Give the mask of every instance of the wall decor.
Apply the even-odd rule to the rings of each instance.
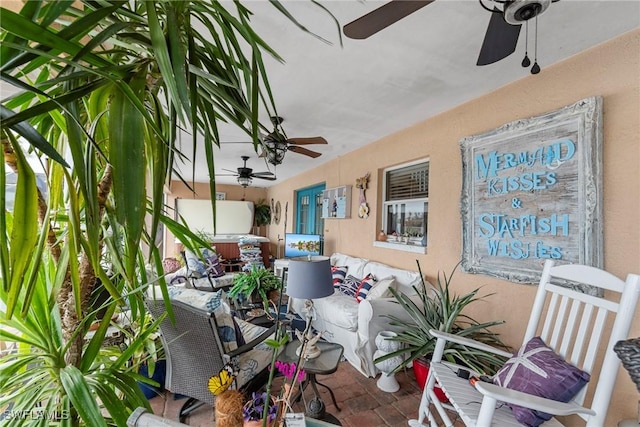
[[[369,208],[366,201],[365,191],[366,191],[370,175],[369,171],[366,175],[356,180],[356,186],[359,190],[359,203],[360,201],[358,212],[358,216],[361,218],[368,218],[369,214]]]
[[[351,195],[352,185],[347,185],[345,186],[336,187],[324,190],[322,196],[322,205],[321,216],[323,219],[332,218],[338,218],[342,219],[346,218],[350,218],[351,212]]]
[[[483,134],[466,137],[460,140],[463,170],[461,209],[463,229],[463,245],[462,266],[465,272],[484,274],[519,283],[537,283],[544,261],[550,258],[561,264],[578,263],[602,268],[602,97],[591,97],[546,114],[509,123]]]
[[[225,200],[226,198],[226,193],[224,192],[216,192],[216,200]]]

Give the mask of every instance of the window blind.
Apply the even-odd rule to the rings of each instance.
[[[428,198],[428,181],[429,163],[426,162],[390,171],[387,172],[386,183],[386,201],[413,199],[422,198]]]

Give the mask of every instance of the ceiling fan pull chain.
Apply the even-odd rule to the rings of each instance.
[[[534,53],[534,64],[531,69],[531,73],[534,74],[538,74],[541,70],[540,66],[538,65],[537,58],[537,51],[538,29],[538,19],[536,15],[535,20],[535,32]]]
[[[526,21],[525,24],[525,55],[522,61],[521,65],[526,68],[527,67],[531,64],[531,62],[528,56],[528,37],[529,39],[528,30],[528,21]]]

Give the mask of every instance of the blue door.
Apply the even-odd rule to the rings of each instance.
[[[322,194],[325,189],[325,184],[321,184],[316,186],[306,188],[297,191],[296,202],[296,220],[294,228],[296,233],[307,234],[316,234],[323,235],[323,228],[324,230],[322,215]]]

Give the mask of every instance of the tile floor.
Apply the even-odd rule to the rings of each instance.
[[[397,380],[400,384],[400,390],[395,393],[387,393],[377,389],[375,378],[366,378],[355,370],[347,361],[341,362],[337,372],[327,376],[318,376],[318,381],[329,386],[333,390],[341,410],[337,410],[331,401],[330,395],[323,387],[319,387],[321,396],[327,407],[327,412],[335,416],[344,427],[408,427],[408,420],[417,418],[421,392],[416,383],[412,370],[409,369],[396,375]],[[184,400],[180,399],[175,400],[172,394],[168,392],[164,395],[152,398],[150,402],[155,414],[173,420],[177,420],[177,413]],[[197,427],[213,426],[213,409],[208,406],[203,406],[192,413],[187,421],[190,426]],[[313,391],[310,387],[304,392],[306,399],[313,398]],[[294,410],[303,412],[304,408],[302,402],[294,404]],[[459,421],[455,426],[463,426]]]

